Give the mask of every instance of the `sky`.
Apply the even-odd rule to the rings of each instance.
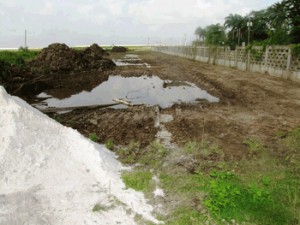
[[[94,43],[101,45],[127,45],[182,44],[185,39],[188,43],[195,38],[194,33],[195,29],[199,26],[204,27],[211,24],[219,23],[224,24],[224,18],[231,13],[236,14],[247,15],[250,11],[264,9],[280,0],[253,0],[249,1],[235,0],[185,0],[183,1],[177,0],[64,0],[0,0],[0,48],[20,47],[25,45],[25,29],[27,33],[27,47],[45,47],[52,43],[56,42],[65,43],[70,46],[90,45]]]

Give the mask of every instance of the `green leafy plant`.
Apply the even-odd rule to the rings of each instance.
[[[229,220],[233,218],[239,222],[243,222],[246,220],[257,222],[260,224],[288,224],[291,219],[290,214],[283,206],[282,204],[275,201],[268,186],[262,187],[252,183],[248,185],[244,183],[234,174],[230,172],[219,172],[215,171],[210,174],[210,178],[205,187],[209,197],[204,202],[204,204],[215,218]]]

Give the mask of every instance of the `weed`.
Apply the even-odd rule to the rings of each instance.
[[[220,220],[222,219],[229,220],[233,218],[239,222],[243,222],[246,220],[257,222],[260,224],[288,224],[291,220],[291,215],[282,204],[274,199],[274,195],[272,195],[272,189],[265,187],[261,187],[256,184],[249,184],[249,185],[242,183],[240,179],[234,174],[229,172],[215,172],[211,172],[211,176],[206,185],[205,188],[208,193],[208,197],[204,202],[204,204],[215,218]]]
[[[11,74],[11,69],[10,65],[6,62],[2,60],[0,60],[0,80],[1,82],[2,78],[6,78],[10,76]]]
[[[278,202],[280,202],[282,206],[291,212],[291,216],[295,222],[289,224],[299,224],[300,222],[300,188],[299,190],[300,184],[299,173],[295,174],[294,175],[294,171],[291,170],[287,172],[285,177],[275,183],[273,189],[274,189],[273,194],[274,196],[278,196]]]
[[[224,153],[223,152],[216,143],[211,143],[207,141],[202,141],[204,142],[188,142],[184,147],[184,149],[187,154],[191,154],[199,157],[203,157],[205,158],[213,155],[217,155],[221,157],[219,158],[223,158],[224,157]]]
[[[62,116],[56,115],[52,118],[59,123],[62,123],[63,119],[60,117]]]
[[[193,168],[192,171],[208,171],[214,168],[218,168],[219,167],[223,168],[225,166],[224,165],[220,163],[223,161],[224,157],[224,153],[222,149],[215,143],[211,143],[206,141],[201,141],[203,142],[189,142],[185,144],[184,148],[184,152],[190,156],[196,162],[195,165],[198,168]]]
[[[140,144],[137,142],[135,142],[131,141],[127,148],[121,148],[117,150],[117,153],[119,157],[119,160],[123,163],[128,164],[132,164],[136,162],[140,156]]]
[[[279,142],[281,146],[281,153],[284,158],[290,169],[294,171],[294,173],[298,175],[300,179],[300,129],[299,127],[285,133],[285,137],[284,135]]]
[[[98,137],[96,133],[90,133],[89,135],[89,139],[95,142],[98,142],[100,138]]]
[[[147,148],[143,149],[140,148],[140,144],[136,142],[130,142],[130,144],[125,148],[121,148],[117,150],[117,153],[122,163],[129,164],[139,163],[143,165],[151,165],[152,167],[156,167],[160,163],[162,158],[166,156],[167,152],[166,148],[158,142],[152,142]]]
[[[97,205],[96,203],[92,210],[93,212],[97,212],[104,211],[108,210],[108,207],[103,205],[101,205],[97,203]]]
[[[112,150],[114,149],[114,144],[113,140],[110,139],[105,142],[105,146],[107,149]]]
[[[131,188],[137,191],[143,191],[145,192],[151,190],[150,183],[152,179],[152,173],[147,171],[135,171],[133,172],[124,172],[122,175],[122,180],[124,181],[126,188]]]
[[[184,207],[178,207],[173,213],[171,217],[167,222],[166,224],[178,225],[197,224],[208,224],[204,222],[208,221],[207,220],[207,216],[204,215],[199,213],[198,211],[192,208]]]
[[[139,163],[150,166],[154,168],[158,166],[162,163],[162,159],[167,155],[167,150],[163,145],[156,141],[154,142],[152,142],[148,148],[145,151],[139,160]]]
[[[266,149],[261,143],[259,140],[253,139],[248,139],[243,142],[247,147],[248,147],[250,156],[258,155],[265,151]]]

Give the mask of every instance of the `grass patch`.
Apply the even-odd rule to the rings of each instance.
[[[242,222],[249,221],[261,224],[274,224],[272,225],[290,224],[293,219],[290,213],[282,203],[277,200],[273,189],[268,185],[244,184],[235,174],[228,172],[213,172],[208,180],[207,185],[205,185],[205,190],[209,193],[208,197],[204,202],[204,204],[208,209],[212,216],[220,221],[224,218],[227,222],[233,218],[237,221]]]
[[[224,154],[222,149],[215,143],[212,143],[205,141],[201,142],[189,142],[185,144],[184,149],[185,153],[192,155],[193,155],[197,158],[203,158],[216,157],[222,159],[224,158]]]
[[[151,172],[145,171],[135,171],[131,172],[126,172],[122,173],[122,179],[125,184],[126,188],[131,188],[137,191],[140,191],[147,192],[151,190],[151,186],[150,184],[153,176]]]
[[[146,150],[140,158],[138,162],[144,165],[151,166],[152,168],[156,168],[161,165],[162,161],[162,159],[166,156],[168,152],[166,148],[163,145],[156,141],[153,141],[146,149]]]
[[[249,155],[252,156],[258,155],[263,153],[266,149],[262,143],[259,140],[255,139],[251,139],[253,138],[249,139],[248,139],[243,142],[248,148],[249,152]]]
[[[132,140],[128,146],[123,148],[119,148],[116,152],[119,157],[118,159],[123,163],[126,164],[133,164],[137,162],[140,157],[141,154],[140,145],[138,142],[134,142]]]
[[[282,135],[282,140],[280,141],[281,147],[281,151],[285,153],[284,154],[285,159],[289,164],[300,172],[300,128],[296,128],[292,130],[283,134]]]
[[[167,215],[161,215],[161,219],[167,224],[176,224],[180,225],[191,224],[232,224],[293,225],[300,224],[300,141],[300,129],[296,128],[288,132],[281,132],[277,137],[278,149],[270,151],[262,142],[255,138],[248,139],[243,142],[248,148],[247,154],[254,157],[246,157],[238,161],[224,160],[224,152],[217,144],[206,142],[189,142],[181,149],[177,149],[177,154],[184,155],[181,161],[167,158],[168,150],[158,143],[154,142],[145,149],[141,149],[138,143],[133,143],[125,149],[120,150],[122,160],[140,165],[135,172],[124,173],[122,177],[127,188],[131,188],[148,193],[153,189],[152,174],[156,173],[159,178],[159,187],[164,190],[168,202],[166,206]],[[187,166],[194,162],[197,168],[191,172]],[[142,167],[152,172],[139,171]],[[280,151],[281,155],[275,151]]]
[[[208,223],[204,223],[209,220],[208,219],[207,216],[204,215],[199,213],[198,211],[193,208],[182,207],[178,207],[172,214],[171,219],[169,219],[166,223],[166,224],[171,225],[176,225],[199,224],[210,224]]]
[[[167,150],[164,146],[157,142],[152,142],[148,147],[143,149],[141,148],[139,143],[137,142],[130,142],[130,143],[127,147],[123,148],[119,148],[116,152],[119,157],[119,159],[122,163],[129,164],[133,164],[138,163],[147,166],[155,167],[159,166],[160,163],[162,163],[162,159],[167,155]]]
[[[90,133],[89,135],[89,139],[95,142],[98,142],[100,139],[97,135],[96,133]]]
[[[110,150],[113,150],[115,145],[114,144],[113,140],[110,139],[105,142],[105,147]]]
[[[9,64],[12,64],[18,66],[22,66],[27,61],[29,61],[33,59],[38,55],[39,51],[33,51],[29,50],[25,51],[24,50],[12,51],[8,51],[4,50],[6,51],[0,51],[0,60],[5,62]]]
[[[106,211],[110,208],[109,207],[102,205],[98,203],[96,204],[95,205],[92,210],[93,212],[97,212]]]
[[[192,161],[194,162],[193,165],[188,168],[190,172],[195,173],[199,171],[204,172],[208,172],[213,169],[222,168],[223,166],[224,157],[224,153],[222,149],[216,143],[212,143],[205,141],[201,142],[189,142],[185,144],[184,149],[184,153],[191,158]]]

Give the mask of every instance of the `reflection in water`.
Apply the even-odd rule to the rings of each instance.
[[[90,92],[84,91],[68,98],[62,99],[50,98],[43,101],[47,103],[48,107],[65,107],[82,106],[104,104],[112,103],[113,99],[116,98],[126,99],[134,104],[144,104],[149,106],[158,105],[163,108],[171,107],[175,103],[182,103],[180,102],[188,103],[197,101],[200,99],[204,99],[210,102],[218,102],[219,99],[209,94],[192,83],[184,82],[178,82],[178,85],[174,85],[174,82],[161,80],[159,77],[155,76],[129,77],[129,78],[118,76],[110,76],[108,80],[102,83]],[[43,92],[39,96],[45,96]]]
[[[117,59],[113,59],[114,63],[118,66],[147,66],[145,67],[149,68],[152,66],[147,63],[143,63],[141,59],[140,59],[138,55],[132,54],[126,54],[123,58]]]

